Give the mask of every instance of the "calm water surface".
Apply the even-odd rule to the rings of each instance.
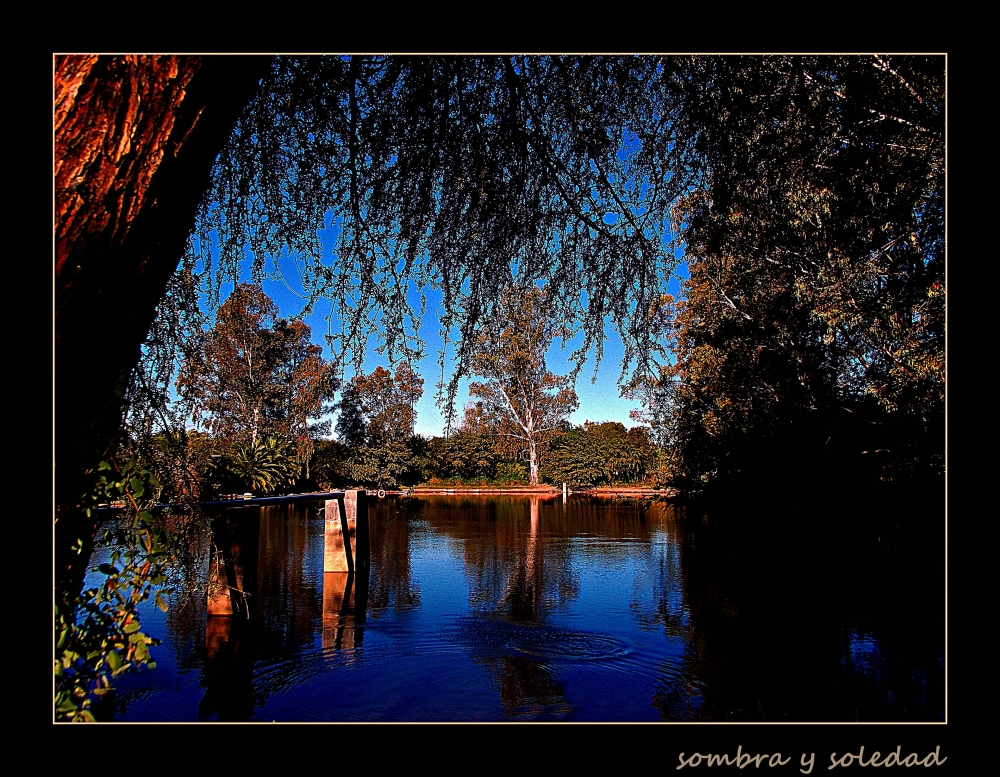
[[[252,617],[207,617],[197,562],[187,570],[187,589],[176,592],[166,615],[150,605],[143,613],[143,630],[163,641],[154,651],[157,669],[124,676],[101,713],[105,719],[128,721],[764,721],[943,720],[944,668],[942,555],[937,537],[894,540],[836,525],[811,529],[808,535],[759,536],[749,520],[741,532],[718,531],[709,518],[666,503],[582,497],[547,499],[507,496],[437,497],[371,500],[372,570],[367,584],[345,574],[323,574],[323,519],[315,504],[266,508],[261,511],[257,588]]]

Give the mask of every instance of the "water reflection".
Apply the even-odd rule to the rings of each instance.
[[[836,720],[943,720],[943,697],[928,698],[943,691],[943,589],[922,567],[935,555],[929,548],[918,558],[888,554],[878,539],[866,535],[854,521],[831,526],[802,525],[791,536],[780,518],[721,527],[707,514],[689,514],[684,507],[666,506],[663,513],[679,540],[669,558],[684,571],[674,576],[666,565],[666,579],[657,586],[665,593],[656,611],[667,635],[678,634],[684,642],[684,666],[681,681],[661,680],[654,701],[666,719],[831,721]]]
[[[240,511],[251,521],[244,526],[231,515],[224,529],[239,540],[244,579],[239,582],[248,603],[229,616],[207,616],[205,588],[209,551],[193,542],[189,556],[203,559],[202,587],[188,585],[174,597],[159,635],[173,658],[152,671],[124,679],[114,704],[122,719],[254,720],[937,720],[943,717],[943,604],[941,579],[925,573],[937,556],[933,548],[886,544],[852,524],[836,531],[768,530],[763,509],[736,529],[705,512],[674,504],[557,495],[555,500],[501,495],[377,500],[370,504],[371,571],[368,575],[323,572],[323,520],[313,504]],[[256,524],[257,548],[247,547]]]
[[[202,682],[205,692],[198,707],[198,716],[200,720],[246,721],[251,719],[256,705],[253,677],[255,646],[253,626],[240,616],[212,616],[207,619],[205,638],[205,656],[202,671]]]
[[[324,615],[322,565],[323,535],[316,505],[288,505],[263,508],[261,520],[258,595],[259,629],[263,659],[293,655],[312,642],[318,625]]]
[[[417,500],[388,498],[369,503],[371,562],[369,604],[373,617],[381,617],[383,611],[403,611],[420,606],[420,589],[413,579],[411,561],[411,522],[418,514]]]
[[[554,537],[566,538],[566,521],[556,500],[535,497],[481,496],[458,497],[433,496],[421,499],[420,517],[425,520],[433,531],[458,541],[470,589],[469,602],[471,608],[482,613],[500,613],[520,621],[543,621],[548,612],[566,606],[577,593],[577,584],[570,568],[568,548],[562,543],[549,541]]]
[[[351,573],[326,572],[324,576],[323,605],[322,646],[324,650],[349,650],[360,649],[363,644],[364,625],[368,602],[368,576]]]
[[[556,607],[575,592],[565,554],[552,554],[546,564],[545,543],[541,530],[542,498],[464,500],[458,508],[466,512],[475,506],[480,517],[476,526],[480,531],[461,531],[458,523],[446,522],[441,529],[464,540],[466,571],[471,583],[469,602],[481,617],[466,621],[463,638],[474,661],[484,667],[498,692],[504,716],[509,719],[536,719],[565,718],[574,710],[563,693],[563,685],[556,667],[525,648],[537,644],[548,610]],[[435,528],[443,506],[427,511]],[[504,615],[513,625],[507,629],[495,618]],[[545,506],[550,509],[555,504],[546,499]]]

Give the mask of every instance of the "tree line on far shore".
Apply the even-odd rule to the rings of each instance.
[[[664,457],[645,426],[629,429],[617,422],[571,424],[567,417],[579,404],[568,377],[554,375],[546,368],[544,353],[559,332],[549,315],[546,291],[537,287],[507,290],[503,317],[478,340],[475,362],[480,380],[470,386],[471,399],[457,428],[442,436],[426,438],[415,433],[416,404],[423,394],[423,380],[407,362],[358,374],[342,385],[332,365],[310,341],[310,328],[300,321],[285,321],[259,285],[241,284],[219,309],[214,326],[190,347],[176,383],[187,427],[163,430],[155,436],[156,467],[171,499],[188,500],[230,493],[272,493],[357,486],[391,489],[421,485],[534,485],[566,482],[574,485],[661,484]],[[331,421],[319,419],[337,411],[336,437],[330,437]]]

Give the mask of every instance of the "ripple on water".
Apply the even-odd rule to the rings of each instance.
[[[543,660],[578,662],[624,658],[628,653],[628,647],[620,640],[598,633],[572,630],[538,624],[525,624],[484,616],[459,618],[451,628],[456,639],[477,655],[518,655]]]

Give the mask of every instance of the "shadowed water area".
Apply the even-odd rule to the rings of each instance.
[[[315,503],[246,510],[259,516],[259,555],[250,616],[208,617],[199,568],[208,548],[195,549],[166,615],[150,605],[143,614],[143,630],[163,643],[153,651],[157,669],[124,676],[99,710],[100,718],[129,721],[936,721],[944,718],[943,521],[871,521],[859,506],[846,507],[840,516],[774,529],[765,503],[746,504],[743,515],[722,516],[666,502],[571,496],[568,501],[515,496],[388,498],[370,501],[371,569],[367,582],[346,573],[323,573],[324,521]]]

